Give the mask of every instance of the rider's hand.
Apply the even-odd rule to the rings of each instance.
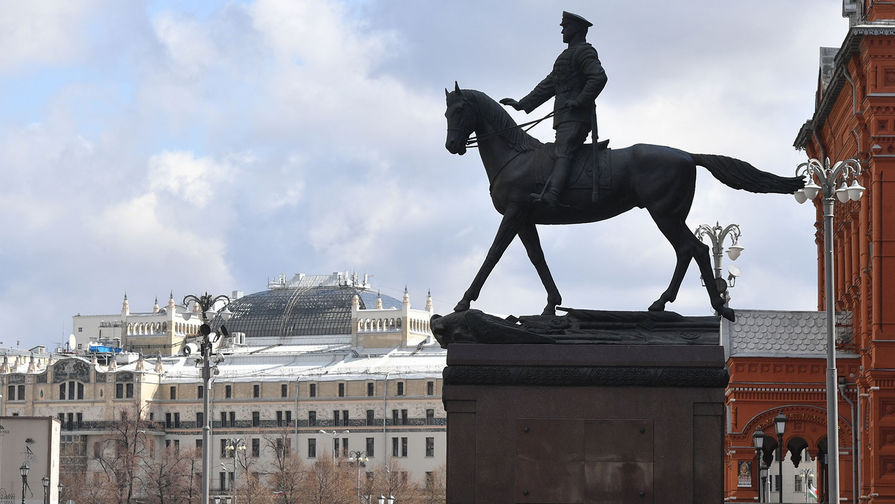
[[[510,98],[505,98],[500,100],[501,104],[513,107],[516,110],[522,110],[522,108],[518,101],[514,99]]]

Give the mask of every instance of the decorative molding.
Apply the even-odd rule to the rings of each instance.
[[[444,383],[452,385],[528,385],[551,386],[643,386],[666,387],[722,388],[729,382],[729,376],[725,368],[637,367],[533,367],[483,366],[447,366],[443,373]]]

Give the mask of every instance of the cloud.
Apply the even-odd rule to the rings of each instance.
[[[3,4],[3,14],[0,18],[0,47],[4,48],[0,55],[0,75],[17,71],[23,68],[38,65],[64,64],[83,56],[87,43],[84,36],[85,22],[93,9],[99,6],[100,2],[95,0],[73,0],[64,2],[8,2]]]
[[[151,156],[148,163],[149,188],[154,191],[166,191],[201,209],[205,208],[214,195],[214,186],[228,180],[232,174],[232,168],[226,163],[219,163],[207,158],[196,158],[192,152],[164,152]]]

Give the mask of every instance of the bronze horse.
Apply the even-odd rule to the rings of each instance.
[[[666,146],[639,144],[609,152],[612,171],[611,185],[593,202],[591,184],[570,183],[563,193],[558,206],[552,207],[530,202],[530,194],[538,189],[538,175],[544,172],[544,156],[537,153],[545,145],[524,132],[498,103],[480,91],[459,88],[455,82],[455,91],[446,92],[447,139],[445,148],[452,154],[465,154],[469,137],[475,132],[482,161],[490,183],[491,197],[496,210],[504,216],[481,268],[453,311],[466,311],[478,297],[485,281],[512,240],[518,235],[547,292],[547,303],[542,314],[553,315],[562,298],[549,271],[539,240],[536,224],[573,224],[599,221],[611,218],[636,207],[645,208],[675,250],[676,264],[669,287],[649,307],[649,311],[663,311],[666,304],[675,300],[691,259],[695,260],[703,279],[713,279],[713,273],[708,248],[691,231],[685,222],[694,197],[697,166],[704,166],[716,178],[730,187],[757,193],[791,194],[805,184],[801,177],[782,177],[759,170],[744,161],[724,156],[705,154],[692,154]],[[719,314],[734,321],[734,311],[725,305],[714,281],[704,281],[711,305]]]

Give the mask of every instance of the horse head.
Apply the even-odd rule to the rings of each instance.
[[[455,80],[455,90],[451,92],[445,89],[447,107],[445,114],[447,121],[447,136],[445,147],[451,154],[465,155],[467,141],[475,128],[477,120],[477,114],[474,106],[460,89]]]

